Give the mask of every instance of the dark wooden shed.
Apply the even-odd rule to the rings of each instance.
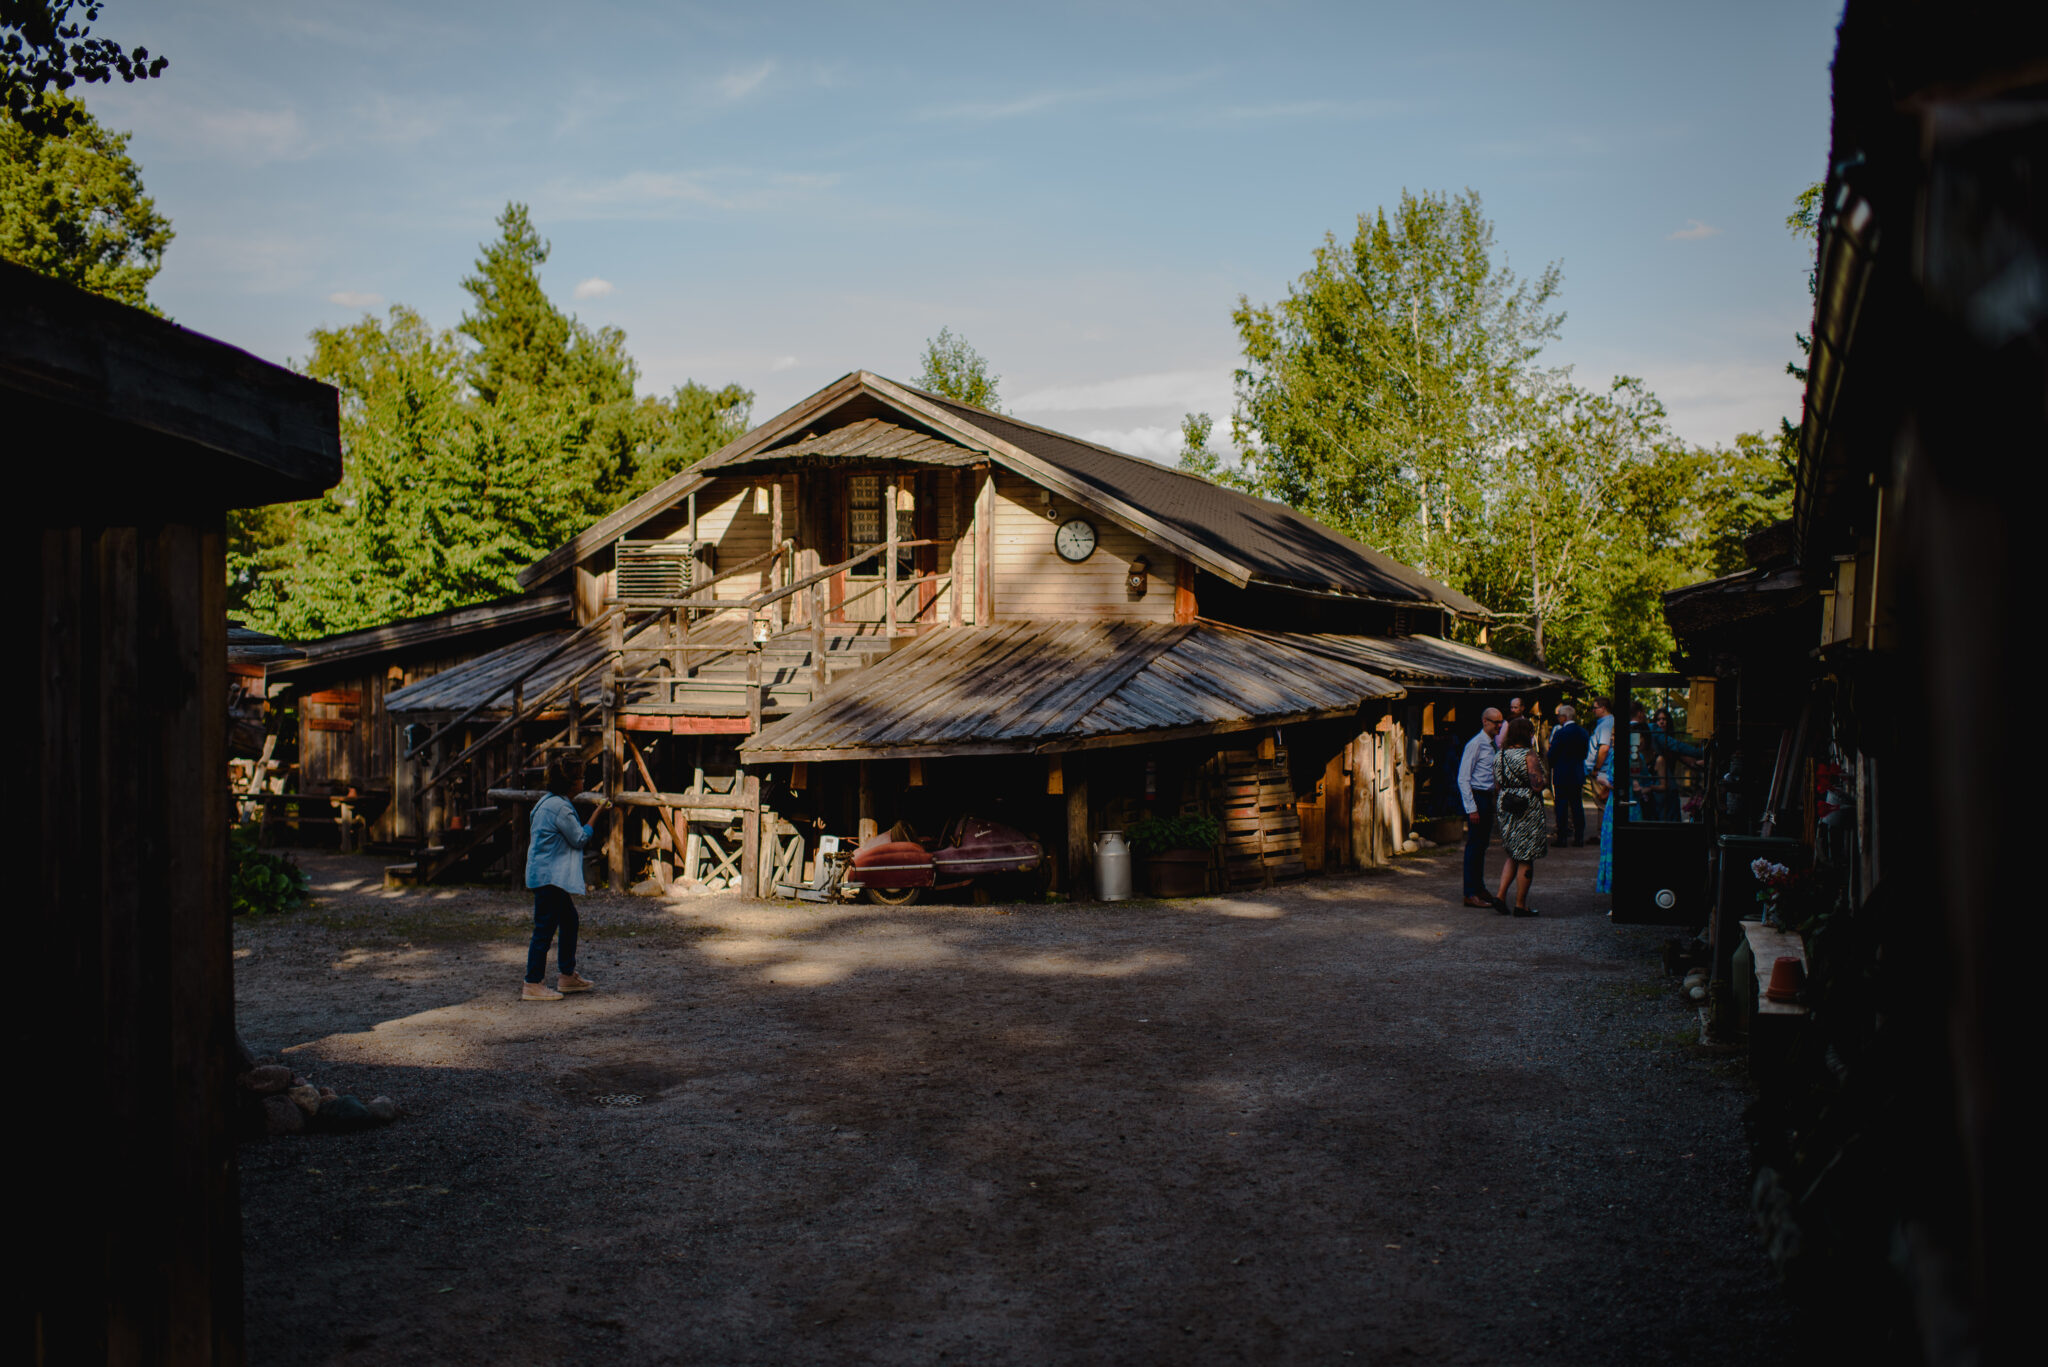
[[[313,496],[340,478],[335,391],[169,322],[0,262],[0,429],[36,532],[6,544],[32,617],[7,681],[5,825],[21,857],[13,959],[19,1014],[17,1104],[33,1111],[18,1142],[21,1313],[11,1318],[12,1361],[234,1363],[242,1361],[240,1231],[230,1106],[235,1050],[229,910],[225,899],[227,663],[224,526],[227,508]]]

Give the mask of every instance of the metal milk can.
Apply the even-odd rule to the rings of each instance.
[[[1095,894],[1098,900],[1106,901],[1127,900],[1132,896],[1132,853],[1119,830],[1105,830],[1100,833],[1093,850]]]

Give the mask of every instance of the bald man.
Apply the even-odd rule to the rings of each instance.
[[[1482,713],[1481,728],[1468,741],[1462,753],[1457,773],[1457,784],[1467,821],[1463,874],[1465,906],[1499,909],[1495,899],[1489,895],[1484,871],[1485,853],[1492,833],[1494,821],[1496,738],[1504,725],[1501,711],[1490,707]]]

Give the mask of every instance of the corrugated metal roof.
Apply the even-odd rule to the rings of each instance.
[[[921,391],[914,391],[981,429],[1049,463],[1099,493],[1132,504],[1186,537],[1251,570],[1256,578],[1302,587],[1357,593],[1391,601],[1442,605],[1458,613],[1486,617],[1486,609],[1465,595],[1282,504],[1264,500],[1140,458]]]
[[[1372,636],[1317,633],[1288,633],[1281,638],[1334,659],[1341,659],[1418,688],[1533,689],[1550,685],[1572,686],[1581,682],[1567,675],[1556,673],[1473,646],[1438,637],[1420,636]]]
[[[1350,712],[1369,699],[1400,697],[1405,690],[1388,679],[1263,634],[1214,623],[1174,626],[1114,621],[1082,623],[1023,623],[936,631],[836,686],[829,697],[764,728],[741,748],[749,762],[844,758],[926,751],[933,755],[1063,750],[1098,744],[1138,743],[1167,732],[1233,729]]]

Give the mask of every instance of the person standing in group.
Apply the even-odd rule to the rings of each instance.
[[[590,991],[595,984],[575,972],[580,918],[571,895],[585,893],[584,856],[595,830],[578,817],[572,798],[582,787],[582,765],[559,760],[548,765],[547,794],[537,802],[531,815],[531,835],[525,885],[534,892],[534,931],[530,944],[522,999],[532,1001],[562,1000],[563,994]],[[559,931],[557,988],[551,989],[544,982],[548,952]],[[593,821],[611,805],[601,799],[593,815]]]
[[[1546,782],[1542,761],[1536,752],[1534,722],[1526,716],[1513,721],[1504,730],[1501,748],[1496,758],[1496,804],[1506,858],[1499,887],[1493,903],[1497,911],[1508,915],[1507,894],[1511,886],[1515,887],[1514,917],[1533,917],[1539,914],[1527,904],[1535,862],[1547,853],[1547,821],[1541,801]]]
[[[1495,813],[1496,758],[1495,738],[1503,724],[1500,710],[1488,707],[1482,715],[1481,729],[1467,741],[1458,764],[1457,785],[1467,820],[1463,875],[1465,906],[1486,907],[1497,905],[1487,892],[1484,870],[1485,852],[1492,833]]]
[[[1597,698],[1594,705],[1598,719],[1591,735],[1594,756],[1591,780],[1601,817],[1600,855],[1596,876],[1596,890],[1605,893],[1612,892],[1614,810],[1613,794],[1615,763],[1614,719],[1607,698]]]
[[[1566,703],[1557,709],[1558,724],[1551,733],[1549,755],[1555,810],[1555,842],[1563,847],[1567,842],[1576,847],[1585,845],[1582,793],[1590,738],[1586,729],[1578,724],[1574,707]]]
[[[1594,818],[1600,832],[1605,831],[1606,803],[1611,784],[1611,753],[1613,726],[1610,701],[1605,697],[1594,697],[1591,706],[1595,720],[1589,735],[1585,771],[1594,806]]]
[[[1501,747],[1506,728],[1524,716],[1525,706],[1522,698],[1514,697],[1509,700],[1507,712],[1494,736],[1492,743],[1497,752]]]

